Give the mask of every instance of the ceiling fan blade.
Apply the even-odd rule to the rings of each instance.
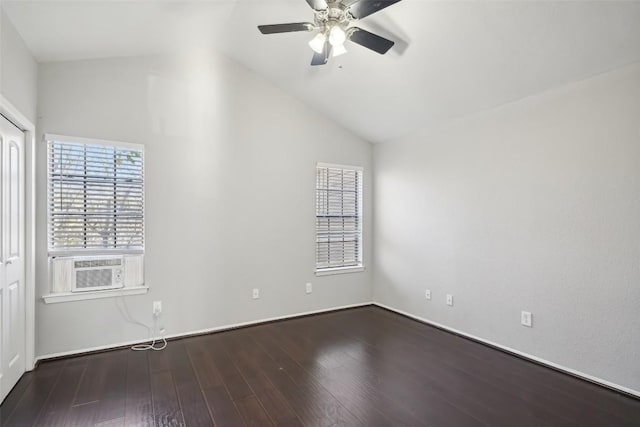
[[[306,0],[309,5],[315,10],[324,10],[328,8],[328,4],[327,4],[326,0]]]
[[[332,48],[331,44],[327,41],[324,46],[323,52],[319,53],[315,52],[311,63],[312,66],[325,65],[328,61],[329,58],[331,54]]]
[[[400,1],[401,0],[361,0],[349,6],[349,11],[353,17],[357,19],[361,19],[377,12]]]
[[[263,25],[258,26],[258,28],[262,34],[270,34],[291,32],[306,31],[310,31],[314,30],[315,26],[310,23],[289,23],[285,24]]]
[[[357,27],[353,27],[353,31],[349,37],[351,41],[376,52],[383,55],[396,43],[392,41],[372,33]]]

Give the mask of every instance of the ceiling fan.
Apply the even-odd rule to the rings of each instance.
[[[318,30],[317,35],[308,43],[314,52],[311,64],[313,66],[326,64],[331,56],[336,57],[347,52],[344,43],[348,40],[381,54],[385,54],[395,43],[392,41],[357,27],[350,25],[355,21],[364,18],[400,1],[401,0],[306,0],[315,12],[314,23],[308,22],[268,25],[257,26],[262,34],[270,34],[305,31],[309,32]]]

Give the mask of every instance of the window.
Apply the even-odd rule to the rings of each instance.
[[[48,135],[48,245],[50,254],[99,252],[106,253],[141,253],[144,247],[144,151],[141,145],[110,142]]]
[[[362,269],[362,168],[323,164],[318,164],[316,172],[316,269],[317,273],[347,271]]]

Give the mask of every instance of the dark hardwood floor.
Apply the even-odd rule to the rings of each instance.
[[[42,363],[35,371],[25,375],[0,407],[1,426],[227,426],[335,426],[636,426],[640,426],[640,401],[504,353],[375,307],[364,307],[173,341],[163,352],[139,352],[120,350]]]

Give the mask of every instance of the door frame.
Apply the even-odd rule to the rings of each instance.
[[[25,329],[26,333],[25,364],[26,371],[33,371],[35,364],[35,291],[35,237],[36,223],[35,219],[36,195],[35,186],[36,182],[35,163],[35,125],[28,119],[4,97],[0,93],[0,113],[11,122],[24,132],[25,138],[25,306]]]

